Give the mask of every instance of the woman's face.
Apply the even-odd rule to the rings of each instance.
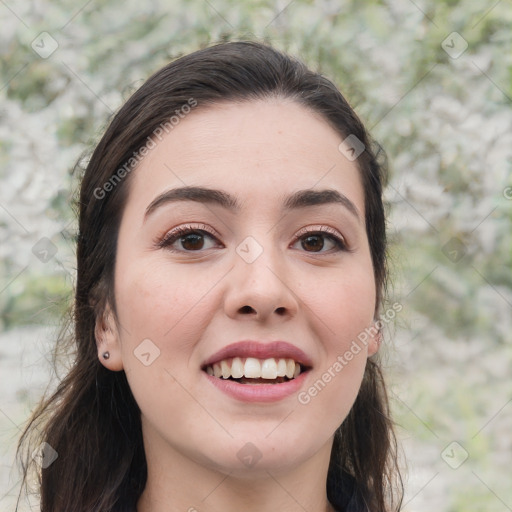
[[[376,295],[371,258],[365,227],[363,190],[356,161],[349,161],[339,149],[342,138],[325,121],[294,102],[269,100],[239,104],[222,104],[205,110],[199,105],[152,148],[130,178],[129,194],[119,230],[115,276],[117,323],[107,339],[111,358],[101,363],[113,370],[124,369],[141,413],[146,449],[175,461],[182,458],[222,472],[284,471],[321,454],[324,461],[330,452],[333,433],[345,419],[358,393],[367,358],[378,349],[375,338],[361,344],[357,337],[372,325]],[[295,362],[302,364],[302,373],[288,382],[281,374],[295,371]],[[181,191],[185,186],[203,189],[187,196]]]

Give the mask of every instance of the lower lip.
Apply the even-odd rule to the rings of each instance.
[[[309,370],[302,373],[297,377],[289,381],[277,384],[242,384],[232,380],[214,377],[209,375],[205,372],[202,372],[211,383],[226,394],[236,399],[246,402],[273,402],[281,400],[299,391],[305,380],[309,372]]]

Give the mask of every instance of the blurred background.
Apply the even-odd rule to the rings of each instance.
[[[470,0],[307,1],[199,0],[146,1],[134,0],[0,0],[0,101],[0,511],[14,510],[20,476],[13,462],[19,432],[47,385],[51,374],[51,350],[67,307],[71,304],[75,275],[74,238],[77,226],[72,204],[81,173],[72,169],[96,144],[111,117],[148,76],[174,58],[221,40],[262,39],[292,54],[335,81],[387,154],[391,177],[385,194],[389,205],[390,265],[392,282],[388,299],[404,306],[386,336],[385,367],[406,470],[404,512],[512,511],[512,106],[512,3],[508,0],[477,2]]]

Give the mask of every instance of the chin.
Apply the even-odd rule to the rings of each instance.
[[[259,474],[268,477],[268,472],[275,473],[287,471],[306,461],[323,447],[323,443],[319,441],[320,437],[309,432],[289,431],[273,422],[272,428],[264,429],[257,425],[252,428],[246,427],[242,436],[235,436],[220,447],[221,453],[216,453],[208,456],[208,466],[223,473],[231,473],[240,477],[254,477]],[[278,428],[282,428],[281,432],[277,432]],[[330,437],[326,435],[326,440]]]

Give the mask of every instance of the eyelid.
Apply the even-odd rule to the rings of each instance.
[[[156,247],[168,249],[171,240],[177,240],[180,236],[184,236],[190,232],[204,232],[217,240],[222,237],[214,229],[204,224],[199,224],[195,225],[189,223],[172,229],[166,232],[163,237],[158,237],[154,243]],[[337,230],[329,226],[323,225],[309,226],[300,229],[294,237],[292,244],[293,245],[304,236],[310,234],[317,234],[317,233],[330,235],[337,248],[336,252],[340,251],[353,252],[348,246],[346,238]],[[201,251],[175,251],[178,252],[203,252]]]
[[[162,248],[165,248],[166,242],[175,237],[179,238],[181,234],[187,234],[188,231],[203,231],[213,237],[217,239],[221,237],[217,232],[208,226],[204,224],[195,224],[190,224],[181,225],[168,231],[162,236],[156,238],[154,242],[155,246]]]
[[[346,245],[347,243],[346,238],[337,230],[329,226],[323,225],[318,225],[318,227],[313,227],[309,226],[301,229],[296,235],[296,239],[306,234],[319,232],[322,233],[327,233],[341,239],[342,242]]]
[[[314,235],[319,233],[323,235],[329,235],[326,237],[331,239],[337,247],[334,253],[345,252],[353,252],[354,250],[349,247],[346,237],[337,230],[327,225],[319,225],[315,227],[309,226],[303,228],[296,234],[292,244],[293,245],[304,236],[310,234]],[[333,251],[327,251],[325,252],[311,253],[312,255],[316,254],[321,255],[329,255],[333,254]]]

